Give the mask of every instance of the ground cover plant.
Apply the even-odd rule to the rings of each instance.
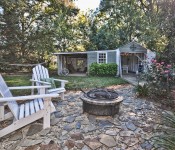
[[[147,97],[149,93],[149,89],[147,84],[142,85],[138,84],[138,86],[137,84],[134,90],[135,91],[137,96],[143,97]]]
[[[163,122],[164,126],[162,126],[159,128],[161,132],[162,131],[164,132],[158,136],[157,136],[153,139],[155,139],[154,143],[155,141],[155,145],[157,145],[159,147],[164,148],[168,150],[174,150],[175,148],[175,114],[173,113],[164,113],[162,117],[163,118],[162,120],[162,124]]]

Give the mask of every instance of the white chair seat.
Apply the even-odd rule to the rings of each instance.
[[[125,72],[128,73],[128,65],[123,65],[122,68],[123,71],[127,71]]]
[[[28,102],[28,101],[23,104],[19,105],[19,118],[18,118],[19,120],[28,116],[32,115],[32,114],[37,112],[43,109],[44,109],[44,104],[43,99],[39,98],[40,99],[35,99]],[[52,102],[51,105],[51,112],[57,111],[56,110],[54,106]]]

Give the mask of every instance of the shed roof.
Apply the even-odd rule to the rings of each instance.
[[[134,41],[130,42],[120,47],[119,46],[120,52],[133,53],[147,53],[147,49],[140,44]],[[112,52],[118,50],[116,49],[114,50],[100,50],[92,51],[94,50],[90,51],[76,52],[63,52],[53,53],[53,55],[62,55],[77,54],[85,54],[97,52]],[[135,46],[135,50],[132,50],[131,46],[135,45],[133,46]]]
[[[63,55],[74,54],[84,54],[98,52],[106,52],[117,51],[115,50],[98,50],[96,51],[91,51],[77,52],[64,52],[52,53],[55,55],[62,55],[65,54]]]
[[[120,47],[119,46],[120,52],[125,52],[128,53],[126,52],[133,53],[147,53],[147,49],[140,44],[134,41],[130,42]]]

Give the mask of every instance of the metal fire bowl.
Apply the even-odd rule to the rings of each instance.
[[[113,116],[119,112],[119,106],[123,99],[123,97],[122,96],[118,96],[118,98],[111,100],[105,100],[91,99],[86,97],[85,94],[82,97],[81,95],[81,99],[83,102],[83,112],[84,112],[95,115],[104,116]]]

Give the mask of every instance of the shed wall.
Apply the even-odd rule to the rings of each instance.
[[[116,51],[112,52],[107,52],[107,63],[116,63]]]
[[[92,63],[97,62],[97,52],[91,52],[93,53],[88,53],[87,56],[87,66],[89,67]]]

